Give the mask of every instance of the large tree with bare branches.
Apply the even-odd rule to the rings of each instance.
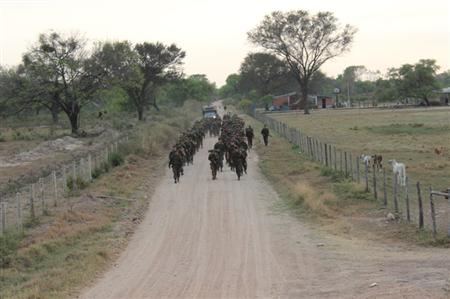
[[[350,25],[340,26],[336,17],[330,12],[322,12],[312,15],[309,12],[302,10],[284,12],[276,11],[264,17],[263,21],[254,29],[248,33],[248,38],[253,44],[258,45],[281,58],[291,70],[300,86],[302,98],[301,102],[304,109],[305,115],[309,113],[307,102],[308,92],[308,87],[314,73],[318,71],[323,64],[329,60],[340,55],[350,49],[356,29]]]

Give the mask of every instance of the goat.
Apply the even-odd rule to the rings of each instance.
[[[365,165],[369,166],[371,162],[372,157],[369,155],[362,154],[360,157],[360,159]]]
[[[373,166],[376,168],[380,171],[382,170],[382,156],[380,155],[374,154],[373,156],[372,154]]]
[[[387,161],[392,165],[393,169],[393,173],[397,176],[399,185],[404,186],[406,185],[406,168],[404,163],[399,163],[395,160],[391,160]]]

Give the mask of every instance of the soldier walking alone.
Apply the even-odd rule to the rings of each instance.
[[[253,128],[249,125],[245,130],[245,134],[247,138],[248,147],[251,149],[252,147],[252,142],[254,135]]]
[[[269,130],[265,124],[264,127],[261,131],[261,135],[262,134],[265,146],[269,145],[268,144]]]

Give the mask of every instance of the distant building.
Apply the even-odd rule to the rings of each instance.
[[[296,92],[292,92],[286,94],[274,96],[272,102],[272,107],[277,110],[297,110],[303,108],[300,102],[301,99],[299,94]],[[336,102],[334,98],[330,96],[322,95],[308,95],[308,101],[310,108],[320,109],[325,108],[335,108]]]

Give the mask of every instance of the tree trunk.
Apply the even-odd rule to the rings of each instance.
[[[429,106],[430,106],[429,100],[428,100],[427,96],[424,96],[423,99],[428,107]]]
[[[79,128],[78,113],[73,113],[69,115],[69,118],[71,126],[71,130],[73,135],[78,135],[79,131],[78,133]]]
[[[143,119],[144,111],[143,106],[139,105],[137,108],[138,115],[138,119],[139,121],[143,121]]]
[[[309,114],[309,110],[308,95],[307,87],[306,86],[302,86],[301,89],[301,102],[303,106],[304,110],[304,114]]]
[[[53,103],[50,110],[52,115],[53,124],[58,124],[59,120],[59,108],[57,104],[55,103]]]

